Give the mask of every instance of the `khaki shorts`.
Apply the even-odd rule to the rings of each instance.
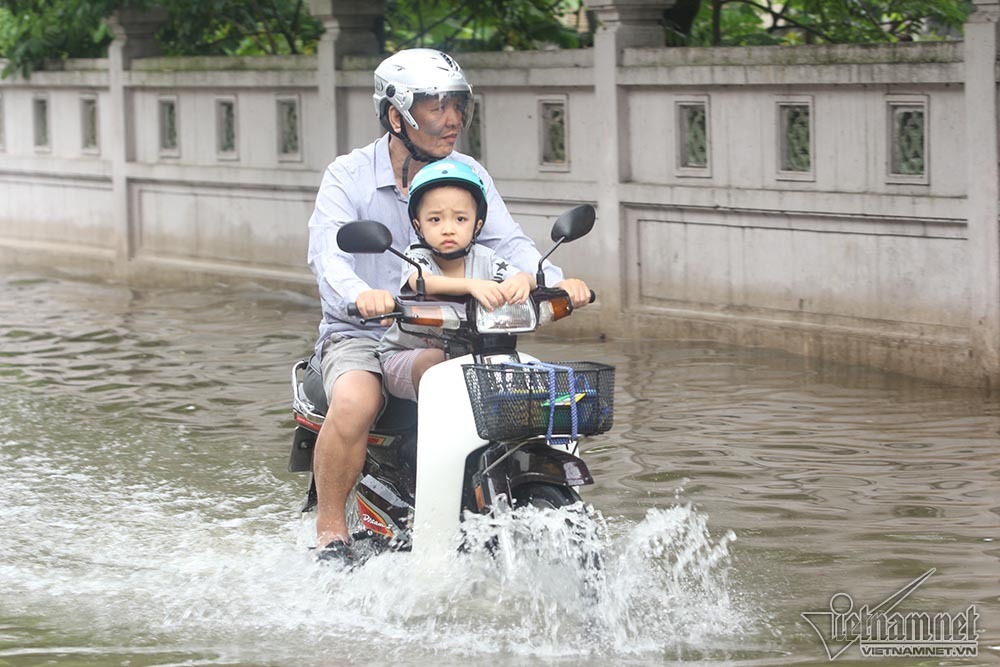
[[[369,371],[381,377],[382,372],[380,363],[375,353],[380,341],[365,337],[348,337],[333,335],[323,343],[321,364],[323,384],[328,401],[330,398],[333,386],[340,375],[350,371],[360,370]]]

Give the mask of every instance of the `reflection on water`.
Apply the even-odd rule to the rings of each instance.
[[[603,513],[604,574],[597,593],[584,597],[553,558],[504,570],[491,559],[468,553],[438,572],[408,557],[377,559],[353,576],[313,564],[308,554],[313,528],[296,515],[305,480],[284,471],[290,435],[287,377],[291,363],[311,348],[319,308],[312,299],[253,286],[219,287],[208,291],[154,290],[16,274],[0,282],[0,665],[212,665],[455,664],[484,659],[501,664],[523,664],[530,657],[547,664],[828,664],[825,652],[799,613],[827,609],[833,593],[848,592],[859,604],[876,603],[931,567],[938,570],[908,601],[911,610],[958,612],[974,602],[981,616],[980,664],[997,661],[1000,469],[997,465],[1000,402],[978,394],[856,368],[832,367],[772,352],[666,341],[588,343],[533,339],[524,345],[542,358],[607,360],[617,366],[616,428],[588,444],[585,454],[597,482],[584,496]],[[564,554],[566,543],[555,529],[550,547]]]

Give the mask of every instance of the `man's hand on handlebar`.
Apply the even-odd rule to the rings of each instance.
[[[356,300],[357,308],[361,317],[367,319],[371,319],[394,311],[395,307],[394,299],[390,292],[383,290],[367,290],[359,294]],[[379,324],[383,326],[388,326],[392,323],[392,319],[384,319]]]
[[[579,308],[584,306],[591,302],[591,296],[592,292],[583,280],[571,278],[567,278],[555,285],[554,287],[566,291],[571,298],[574,308]]]

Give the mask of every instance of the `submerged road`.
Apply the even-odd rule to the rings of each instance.
[[[545,360],[593,359],[617,365],[616,423],[611,433],[588,441],[583,451],[597,482],[583,494],[603,515],[607,578],[596,602],[577,595],[571,572],[536,564],[505,574],[480,553],[457,558],[447,573],[426,573],[411,559],[377,558],[351,576],[315,564],[307,553],[315,538],[310,521],[297,515],[306,479],[285,471],[291,434],[288,380],[290,364],[311,349],[319,308],[311,299],[254,286],[219,286],[211,290],[144,289],[66,278],[7,272],[0,288],[0,665],[217,665],[448,664],[659,665],[663,664],[830,665],[822,641],[800,614],[829,612],[832,598],[874,606],[933,568],[897,611],[959,614],[972,606],[979,617],[978,658],[947,664],[987,664],[1000,660],[1000,527],[1000,401],[972,392],[856,368],[829,366],[775,352],[693,343],[524,339],[523,346]],[[858,645],[850,646],[838,662],[860,659]],[[553,528],[550,557],[565,546]],[[914,665],[912,659],[881,659],[879,665]]]

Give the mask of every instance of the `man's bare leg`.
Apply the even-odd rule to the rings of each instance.
[[[317,439],[314,455],[313,468],[318,500],[317,509],[317,531],[318,543],[321,547],[336,539],[349,541],[350,537],[346,523],[346,506],[347,498],[363,468],[367,444],[367,435],[382,405],[381,377],[371,372],[359,370],[347,372],[338,377],[332,388],[329,409]]]

